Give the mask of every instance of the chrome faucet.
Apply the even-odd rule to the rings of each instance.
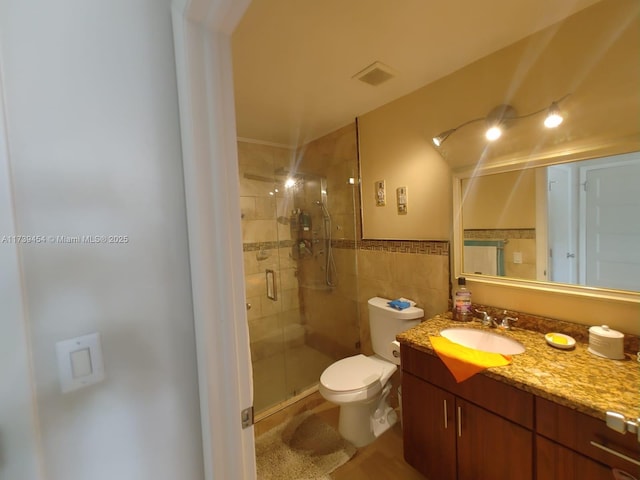
[[[494,320],[486,311],[476,310],[474,312],[482,315],[481,321],[482,325],[492,327],[496,326],[496,324]]]
[[[511,328],[511,322],[517,322],[518,319],[507,315],[507,310],[502,311],[504,316],[500,322],[498,322],[485,311],[475,310],[475,312],[482,315],[481,321],[482,325],[494,328],[498,328],[508,330]]]
[[[519,320],[518,319],[507,315],[507,311],[505,309],[503,312],[503,317],[501,322],[502,323],[498,326],[503,329],[508,330],[511,328],[511,322],[516,322]]]

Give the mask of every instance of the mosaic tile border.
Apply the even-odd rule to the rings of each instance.
[[[448,241],[420,241],[398,240],[363,240],[358,243],[358,248],[364,250],[369,250],[399,253],[404,253],[423,254],[448,256],[450,248]]]
[[[450,246],[449,241],[420,241],[398,240],[362,240],[338,239],[331,242],[332,247],[342,249],[350,249],[354,250],[359,249],[395,253],[403,253],[437,255],[449,256]],[[243,243],[243,252],[258,251],[265,249],[288,248],[294,245],[294,240],[281,240],[283,241]]]
[[[536,239],[536,234],[535,229],[464,229],[464,239]]]
[[[247,243],[243,243],[243,252],[258,251],[265,249],[288,248],[294,245],[294,242],[291,240],[280,240],[282,241],[259,242]]]

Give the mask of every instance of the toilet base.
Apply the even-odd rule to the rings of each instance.
[[[370,421],[371,421],[371,428],[375,437],[379,437],[383,433],[395,424],[398,420],[397,414],[393,408],[387,406],[385,410],[382,415],[378,418],[372,417]]]
[[[376,409],[380,404],[375,401],[366,403],[344,404],[340,406],[338,430],[342,437],[349,441],[356,447],[362,447],[368,445],[397,422],[397,415],[395,411],[385,403],[383,408],[378,408],[378,412],[377,416],[375,415]]]

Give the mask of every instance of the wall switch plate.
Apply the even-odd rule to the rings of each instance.
[[[522,264],[523,262],[523,257],[522,252],[513,252],[513,263],[516,264]]]
[[[375,190],[376,202],[376,206],[386,206],[386,189],[384,180],[380,180],[375,182]]]
[[[396,189],[397,205],[397,210],[398,214],[407,214],[408,205],[408,201],[407,186],[401,186]]]
[[[56,343],[56,350],[60,384],[63,393],[67,393],[77,389],[97,383],[103,380],[105,376],[100,337],[99,332],[61,341]]]

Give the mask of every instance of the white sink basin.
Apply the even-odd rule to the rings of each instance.
[[[526,349],[521,343],[505,336],[482,330],[467,328],[459,328],[455,327],[445,329],[440,332],[441,335],[451,341],[460,345],[482,351],[507,355],[513,355],[523,353]]]

